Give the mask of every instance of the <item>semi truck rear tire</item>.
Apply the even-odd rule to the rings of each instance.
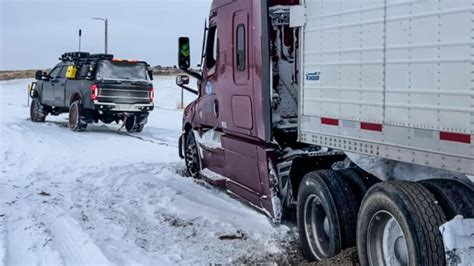
[[[33,98],[30,107],[30,117],[33,122],[37,122],[40,123],[45,122],[46,116],[47,118],[47,113],[44,109],[44,107],[40,102],[38,98]]]
[[[420,181],[420,183],[430,191],[435,197],[438,201],[446,216],[447,220],[451,220],[457,215],[461,215],[465,218],[474,218],[474,192],[471,188],[464,184],[460,182],[455,180],[445,179],[432,179],[428,180]]]
[[[357,226],[357,243],[360,265],[445,265],[445,257],[442,236],[438,228],[446,221],[442,208],[438,205],[434,195],[419,183],[394,181],[396,182],[385,182],[377,184],[369,190],[361,205]]]
[[[82,115],[82,111],[81,102],[77,100],[71,104],[69,111],[69,127],[72,131],[76,132],[80,132],[85,131],[87,127],[87,123],[83,122],[81,117]]]
[[[308,173],[303,179],[300,185],[298,193],[297,210],[297,216],[298,228],[303,251],[305,258],[311,261],[318,261],[332,257],[338,254],[341,250],[355,245],[355,234],[357,214],[357,201],[348,184],[335,171],[329,170],[321,170]]]

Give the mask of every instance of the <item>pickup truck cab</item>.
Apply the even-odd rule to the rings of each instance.
[[[69,128],[74,131],[84,131],[88,124],[100,122],[108,124],[114,122],[118,123],[123,121],[125,127],[128,132],[141,132],[147,122],[148,115],[154,108],[154,89],[152,83],[152,74],[147,63],[142,61],[134,61],[114,59],[113,55],[81,53],[64,53],[60,58],[61,62],[48,73],[40,71],[36,73],[36,81],[33,85],[30,95],[32,99],[30,114],[32,122],[44,122],[47,115],[57,115],[69,112]]]

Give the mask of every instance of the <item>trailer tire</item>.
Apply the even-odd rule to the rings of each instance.
[[[436,202],[435,196],[419,183],[394,181],[396,182],[385,182],[377,184],[370,189],[363,201],[360,209],[357,227],[357,243],[359,258],[361,265],[389,265],[393,264],[397,265],[445,265],[445,257],[442,236],[439,228],[446,220],[443,210]]]
[[[199,154],[197,144],[192,130],[188,130],[185,134],[184,139],[185,142],[184,153],[186,169],[189,175],[197,179],[197,178],[201,177],[199,175],[201,168]]]
[[[45,122],[45,120],[47,116],[47,112],[46,112],[44,107],[40,102],[38,98],[32,98],[32,101],[30,107],[30,117],[31,121],[39,123]]]
[[[447,179],[432,179],[428,180],[424,180],[419,182],[430,191],[435,197],[438,201],[446,216],[447,220],[451,220],[457,215],[461,215],[465,218],[474,218],[474,192],[471,188],[460,182],[455,180]]]
[[[69,120],[68,124],[70,129],[75,132],[80,132],[85,131],[87,127],[87,123],[82,122],[82,111],[81,102],[77,100],[71,104],[71,105],[69,109]]]
[[[298,229],[305,258],[311,261],[318,261],[336,256],[343,249],[355,245],[355,235],[357,212],[357,203],[353,194],[346,182],[332,170],[321,170],[309,173],[303,178],[299,188],[297,206],[297,217]]]

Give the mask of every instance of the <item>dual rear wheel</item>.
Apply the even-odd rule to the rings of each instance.
[[[474,193],[471,188],[455,180],[428,180],[417,183],[397,181],[375,183],[357,170],[347,169],[340,171],[324,170],[308,173],[300,183],[297,209],[298,227],[303,251],[306,258],[312,261],[319,261],[333,257],[343,250],[357,245],[360,265],[445,265],[446,261],[440,226],[458,214],[470,219],[474,214]]]

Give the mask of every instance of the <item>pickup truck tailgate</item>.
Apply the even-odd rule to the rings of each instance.
[[[136,85],[127,83],[125,84],[98,84],[98,101],[102,103],[132,104],[147,104],[151,103],[150,93],[152,88],[151,85]]]

